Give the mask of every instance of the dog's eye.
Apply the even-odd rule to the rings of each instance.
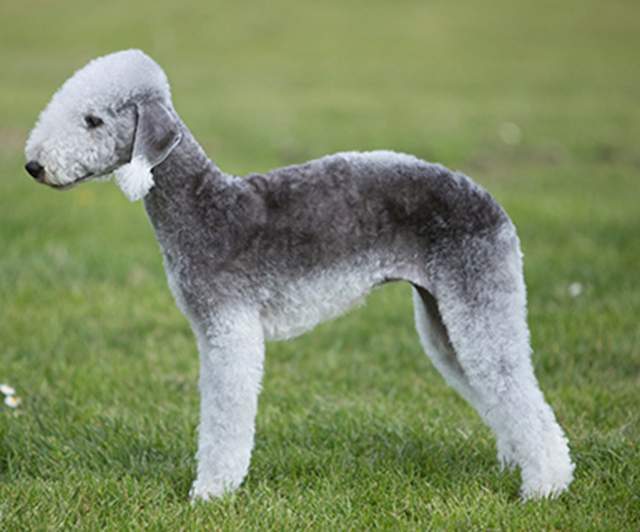
[[[86,126],[90,129],[96,128],[100,126],[104,123],[102,119],[96,116],[92,115],[85,115],[84,119]]]

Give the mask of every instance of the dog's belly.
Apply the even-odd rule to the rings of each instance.
[[[338,271],[334,269],[320,272],[297,279],[278,282],[274,288],[265,290],[261,313],[265,339],[276,340],[293,338],[311,329],[321,322],[333,319],[364,300],[369,291],[376,285],[386,280],[384,272],[348,270],[348,269]]]

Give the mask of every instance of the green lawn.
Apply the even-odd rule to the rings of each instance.
[[[640,180],[640,4],[635,0],[506,1],[353,1],[244,3],[240,2],[117,2],[92,5],[85,2],[3,2],[0,23],[0,379],[15,387],[23,402],[16,410],[0,407],[0,529],[299,529],[640,529]],[[577,468],[571,491],[555,501],[520,503],[518,474],[498,472],[493,438],[470,408],[446,386],[421,350],[413,327],[409,288],[398,284],[377,291],[362,308],[295,341],[270,344],[251,473],[241,490],[219,502],[190,506],[187,495],[193,477],[197,410],[197,355],[189,327],[175,307],[165,283],[159,252],[141,204],[129,204],[112,184],[90,184],[62,194],[35,185],[22,169],[24,140],[39,111],[62,81],[91,57],[126,47],[141,47],[166,67],[178,110],[219,166],[231,172],[259,171],[340,150],[386,148],[408,152],[462,170],[490,189],[508,210],[519,229],[524,249],[536,370],[543,387],[570,439]],[[580,283],[582,294],[571,297],[570,284]]]

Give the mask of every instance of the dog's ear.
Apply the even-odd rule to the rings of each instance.
[[[135,110],[137,118],[133,138],[131,161],[114,171],[116,182],[127,198],[132,202],[143,198],[154,185],[152,172],[153,168],[164,161],[181,140],[182,135],[176,114],[159,100],[153,100],[135,104]]]

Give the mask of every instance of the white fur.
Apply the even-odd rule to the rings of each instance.
[[[379,268],[379,260],[373,259],[359,264],[343,264],[330,270],[323,270],[311,273],[301,278],[289,280],[275,294],[265,288],[261,298],[266,302],[261,311],[261,319],[266,339],[277,340],[293,338],[310,330],[320,323],[337,317],[362,302],[373,286],[383,281],[385,274],[383,269]]]
[[[154,185],[153,177],[149,163],[142,157],[134,157],[131,162],[120,167],[114,173],[116,182],[126,197],[132,202],[142,199]]]
[[[201,412],[199,431],[197,478],[191,490],[192,499],[208,500],[222,495],[237,488],[247,474],[254,442],[255,422],[258,399],[263,371],[264,345],[263,331],[258,314],[253,309],[240,307],[229,307],[218,313],[211,315],[209,320],[203,323],[192,323],[198,342],[201,366],[200,374]]]
[[[126,50],[95,59],[78,71],[62,85],[42,112],[26,143],[25,154],[28,161],[36,160],[46,169],[45,182],[58,186],[68,186],[94,170],[114,166],[116,162],[114,150],[115,140],[100,130],[88,131],[84,121],[85,114],[102,113],[107,109],[115,112],[137,95],[152,93],[170,102],[170,91],[167,79],[162,69],[151,59],[139,50]],[[130,184],[133,176],[126,168],[123,172],[128,174],[126,190],[139,195],[144,188],[150,185],[146,176],[138,186]],[[96,142],[98,134],[100,141]]]
[[[375,150],[366,152],[356,151],[350,151],[340,152],[327,157],[342,157],[353,163],[357,163],[365,158],[368,162],[372,162],[387,166],[391,165],[411,163],[411,164],[420,163],[419,159],[412,155],[388,150]]]

